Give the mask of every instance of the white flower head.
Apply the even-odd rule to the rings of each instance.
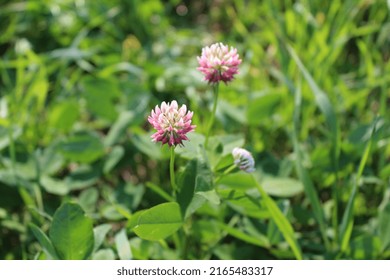
[[[255,171],[254,167],[255,163],[254,159],[251,153],[245,149],[237,147],[233,149],[232,153],[234,160],[234,164],[242,170],[248,173],[251,173]]]

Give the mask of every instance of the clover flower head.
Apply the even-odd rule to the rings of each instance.
[[[186,134],[194,130],[196,126],[191,124],[193,112],[187,110],[186,105],[182,105],[179,109],[178,104],[175,100],[170,103],[162,102],[161,108],[157,105],[148,118],[149,123],[158,131],[151,136],[153,142],[160,142],[165,145],[166,143],[170,146],[183,145],[183,140],[188,140]]]
[[[254,167],[255,163],[254,159],[250,152],[242,148],[237,147],[233,149],[232,153],[234,160],[234,164],[242,170],[248,173],[251,173],[255,171]]]
[[[221,43],[217,43],[203,48],[201,56],[197,58],[199,65],[198,70],[202,72],[205,76],[205,80],[209,82],[214,84],[222,81],[226,83],[232,81],[234,77],[234,75],[238,73],[238,67],[241,63],[241,59],[240,59],[236,48],[230,47]]]

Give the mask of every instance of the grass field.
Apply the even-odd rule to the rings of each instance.
[[[232,0],[183,1],[175,0],[62,0],[0,1],[0,259],[390,259],[390,20],[390,2],[370,0],[256,1]],[[152,109],[174,99],[193,113],[192,124],[196,126],[182,146],[151,142],[151,135],[156,132],[148,120]],[[240,59],[239,72],[231,82],[209,84],[197,68],[202,49],[218,42],[236,49]],[[249,173],[237,168],[232,152],[235,147],[244,148],[252,154],[256,171]]]

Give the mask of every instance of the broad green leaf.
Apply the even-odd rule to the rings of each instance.
[[[125,205],[128,209],[135,210],[139,208],[139,204],[143,201],[143,197],[145,192],[145,188],[142,184],[136,185],[130,183],[130,182],[125,184],[125,183],[117,185],[114,193],[113,194],[113,199],[119,204]],[[156,188],[158,188],[157,185]]]
[[[181,227],[183,222],[182,218],[179,204],[175,202],[170,202],[166,203],[160,204],[142,212],[138,219],[137,225],[133,229],[134,231],[140,238],[148,240],[155,241],[163,239],[171,235],[177,231]]]
[[[69,160],[84,163],[90,163],[94,161],[103,156],[104,152],[104,147],[98,135],[94,133],[90,132],[79,132],[65,140],[59,143],[57,147],[64,157]]]
[[[10,169],[3,169],[5,170],[0,170],[0,182],[4,184],[5,185],[15,187],[22,187],[28,189],[32,189],[32,183],[19,175],[18,173]]]
[[[130,244],[127,238],[126,231],[125,229],[120,230],[115,236],[115,242],[118,254],[120,259],[123,260],[128,260],[132,259],[132,254],[130,248]]]
[[[186,218],[200,207],[207,200],[215,204],[219,204],[219,198],[213,189],[213,176],[205,154],[200,151],[199,150],[197,158],[190,160],[184,170],[180,175],[178,179],[178,186],[179,188],[177,198],[180,205],[183,216]]]
[[[101,174],[100,167],[97,163],[92,165],[81,165],[76,168],[78,169],[73,170],[69,175],[65,177],[64,182],[66,182],[71,190],[79,190],[91,186],[97,182],[98,181]]]
[[[74,203],[67,202],[57,209],[53,217],[53,220],[50,228],[49,235],[53,245],[60,259],[67,260],[78,260],[87,259],[93,251],[94,243],[93,223],[91,219],[85,216],[84,212],[80,206]]]
[[[107,203],[99,208],[99,211],[102,216],[107,219],[114,221],[118,221],[124,219],[122,218],[126,218],[118,209],[116,205],[112,205],[111,203]]]
[[[52,175],[56,173],[61,169],[64,164],[64,160],[63,156],[59,153],[55,146],[56,145],[51,145],[47,147],[41,152],[37,151],[36,153],[39,164],[39,170],[41,174],[50,175]]]
[[[261,182],[264,189],[268,194],[279,197],[290,197],[294,196],[303,192],[303,186],[301,182],[297,180],[290,178],[267,177],[265,177],[262,182]]]
[[[107,234],[112,228],[113,227],[109,224],[102,224],[98,226],[97,226],[93,229],[94,235],[94,245],[93,252],[96,252],[100,247],[104,241],[104,239]]]
[[[381,241],[382,245],[382,251],[389,249],[390,241],[390,203],[388,202],[382,211],[379,212],[378,223],[378,227],[379,237]]]
[[[49,193],[57,195],[65,195],[70,192],[70,188],[69,186],[65,181],[56,179],[45,175],[41,177],[40,183],[44,190]]]
[[[232,189],[239,190],[246,190],[254,188],[256,186],[256,182],[251,174],[242,172],[237,172],[239,173],[234,173],[224,176],[220,181],[219,179],[218,184],[223,185]]]
[[[78,198],[78,202],[79,204],[83,209],[86,213],[94,213],[96,208],[99,196],[99,191],[95,188],[89,188],[87,189],[82,191],[80,194]]]
[[[47,236],[40,228],[33,224],[29,224],[29,226],[32,231],[34,235],[37,239],[42,247],[42,248],[46,255],[49,259],[58,259],[57,253],[56,252],[51,241]]]
[[[192,201],[194,196],[197,167],[197,159],[193,159],[188,162],[183,172],[179,174],[178,179],[178,187],[177,200],[180,205],[183,217],[187,217],[189,214],[186,213],[188,208]],[[200,198],[199,204],[199,208],[203,204],[205,200],[204,198]],[[194,211],[197,209],[191,209]]]
[[[148,209],[144,210],[141,210],[134,213],[133,214],[133,215],[128,219],[127,228],[132,230],[133,229],[138,225],[138,222],[139,218],[143,212],[144,212]]]

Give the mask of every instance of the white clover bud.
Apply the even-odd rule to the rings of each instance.
[[[232,153],[234,160],[234,164],[242,170],[248,173],[251,173],[255,171],[254,167],[255,163],[254,159],[250,152],[242,148],[237,147],[233,149]]]

